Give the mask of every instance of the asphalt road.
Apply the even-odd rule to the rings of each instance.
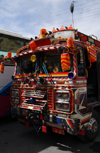
[[[2,119],[4,120],[0,120],[0,153],[100,153],[100,132],[99,134],[95,141],[91,143],[88,143],[88,144],[80,142],[76,136],[73,136],[68,134],[64,135],[65,136],[59,134],[53,133],[51,132],[47,134],[43,133],[38,134],[34,131],[32,127],[30,128],[28,128],[24,125],[20,123],[16,120],[15,121],[13,120],[5,119],[7,120]]]

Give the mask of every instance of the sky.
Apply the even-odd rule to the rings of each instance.
[[[34,38],[35,36],[39,36],[40,30],[40,29],[44,28],[48,31],[52,31],[53,27],[58,28],[60,28],[63,24],[64,28],[65,26],[69,27],[72,24],[74,28],[87,35],[95,35],[98,39],[99,41],[100,37],[100,0],[75,0],[74,3],[74,10],[73,15],[70,11],[70,7],[72,0],[0,0],[0,29],[1,29],[21,34],[26,37],[30,37]],[[73,18],[73,23],[72,21]]]

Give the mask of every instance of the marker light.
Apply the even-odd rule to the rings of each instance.
[[[29,100],[30,100],[33,105],[35,101],[35,99],[31,97]]]
[[[61,123],[59,118],[57,118],[57,123]]]
[[[34,55],[31,56],[31,61],[34,62],[36,61],[36,56]]]
[[[7,53],[7,58],[12,58],[12,53],[10,52]]]
[[[74,78],[74,74],[71,70],[68,74],[68,76],[71,80],[72,79]]]

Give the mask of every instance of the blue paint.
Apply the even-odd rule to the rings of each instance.
[[[12,81],[5,86],[5,87],[0,90],[0,96],[6,96],[7,95],[6,92],[10,92],[10,88],[12,84]]]
[[[59,118],[57,118],[57,123],[61,124],[59,123],[61,123]]]
[[[69,78],[72,79],[74,78],[74,73],[73,72],[69,72],[68,75]]]
[[[31,97],[30,100],[32,103],[33,105],[35,101],[35,99]]]

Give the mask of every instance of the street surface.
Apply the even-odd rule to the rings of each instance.
[[[53,133],[52,132],[47,134],[43,133],[38,134],[34,131],[32,127],[28,128],[24,125],[20,123],[16,120],[14,120],[16,121],[7,119],[5,120],[0,120],[0,153],[100,153],[100,132],[99,134],[95,141],[91,143],[88,143],[88,144],[80,142],[76,136],[74,136],[67,134],[63,136],[64,135],[61,135]]]

